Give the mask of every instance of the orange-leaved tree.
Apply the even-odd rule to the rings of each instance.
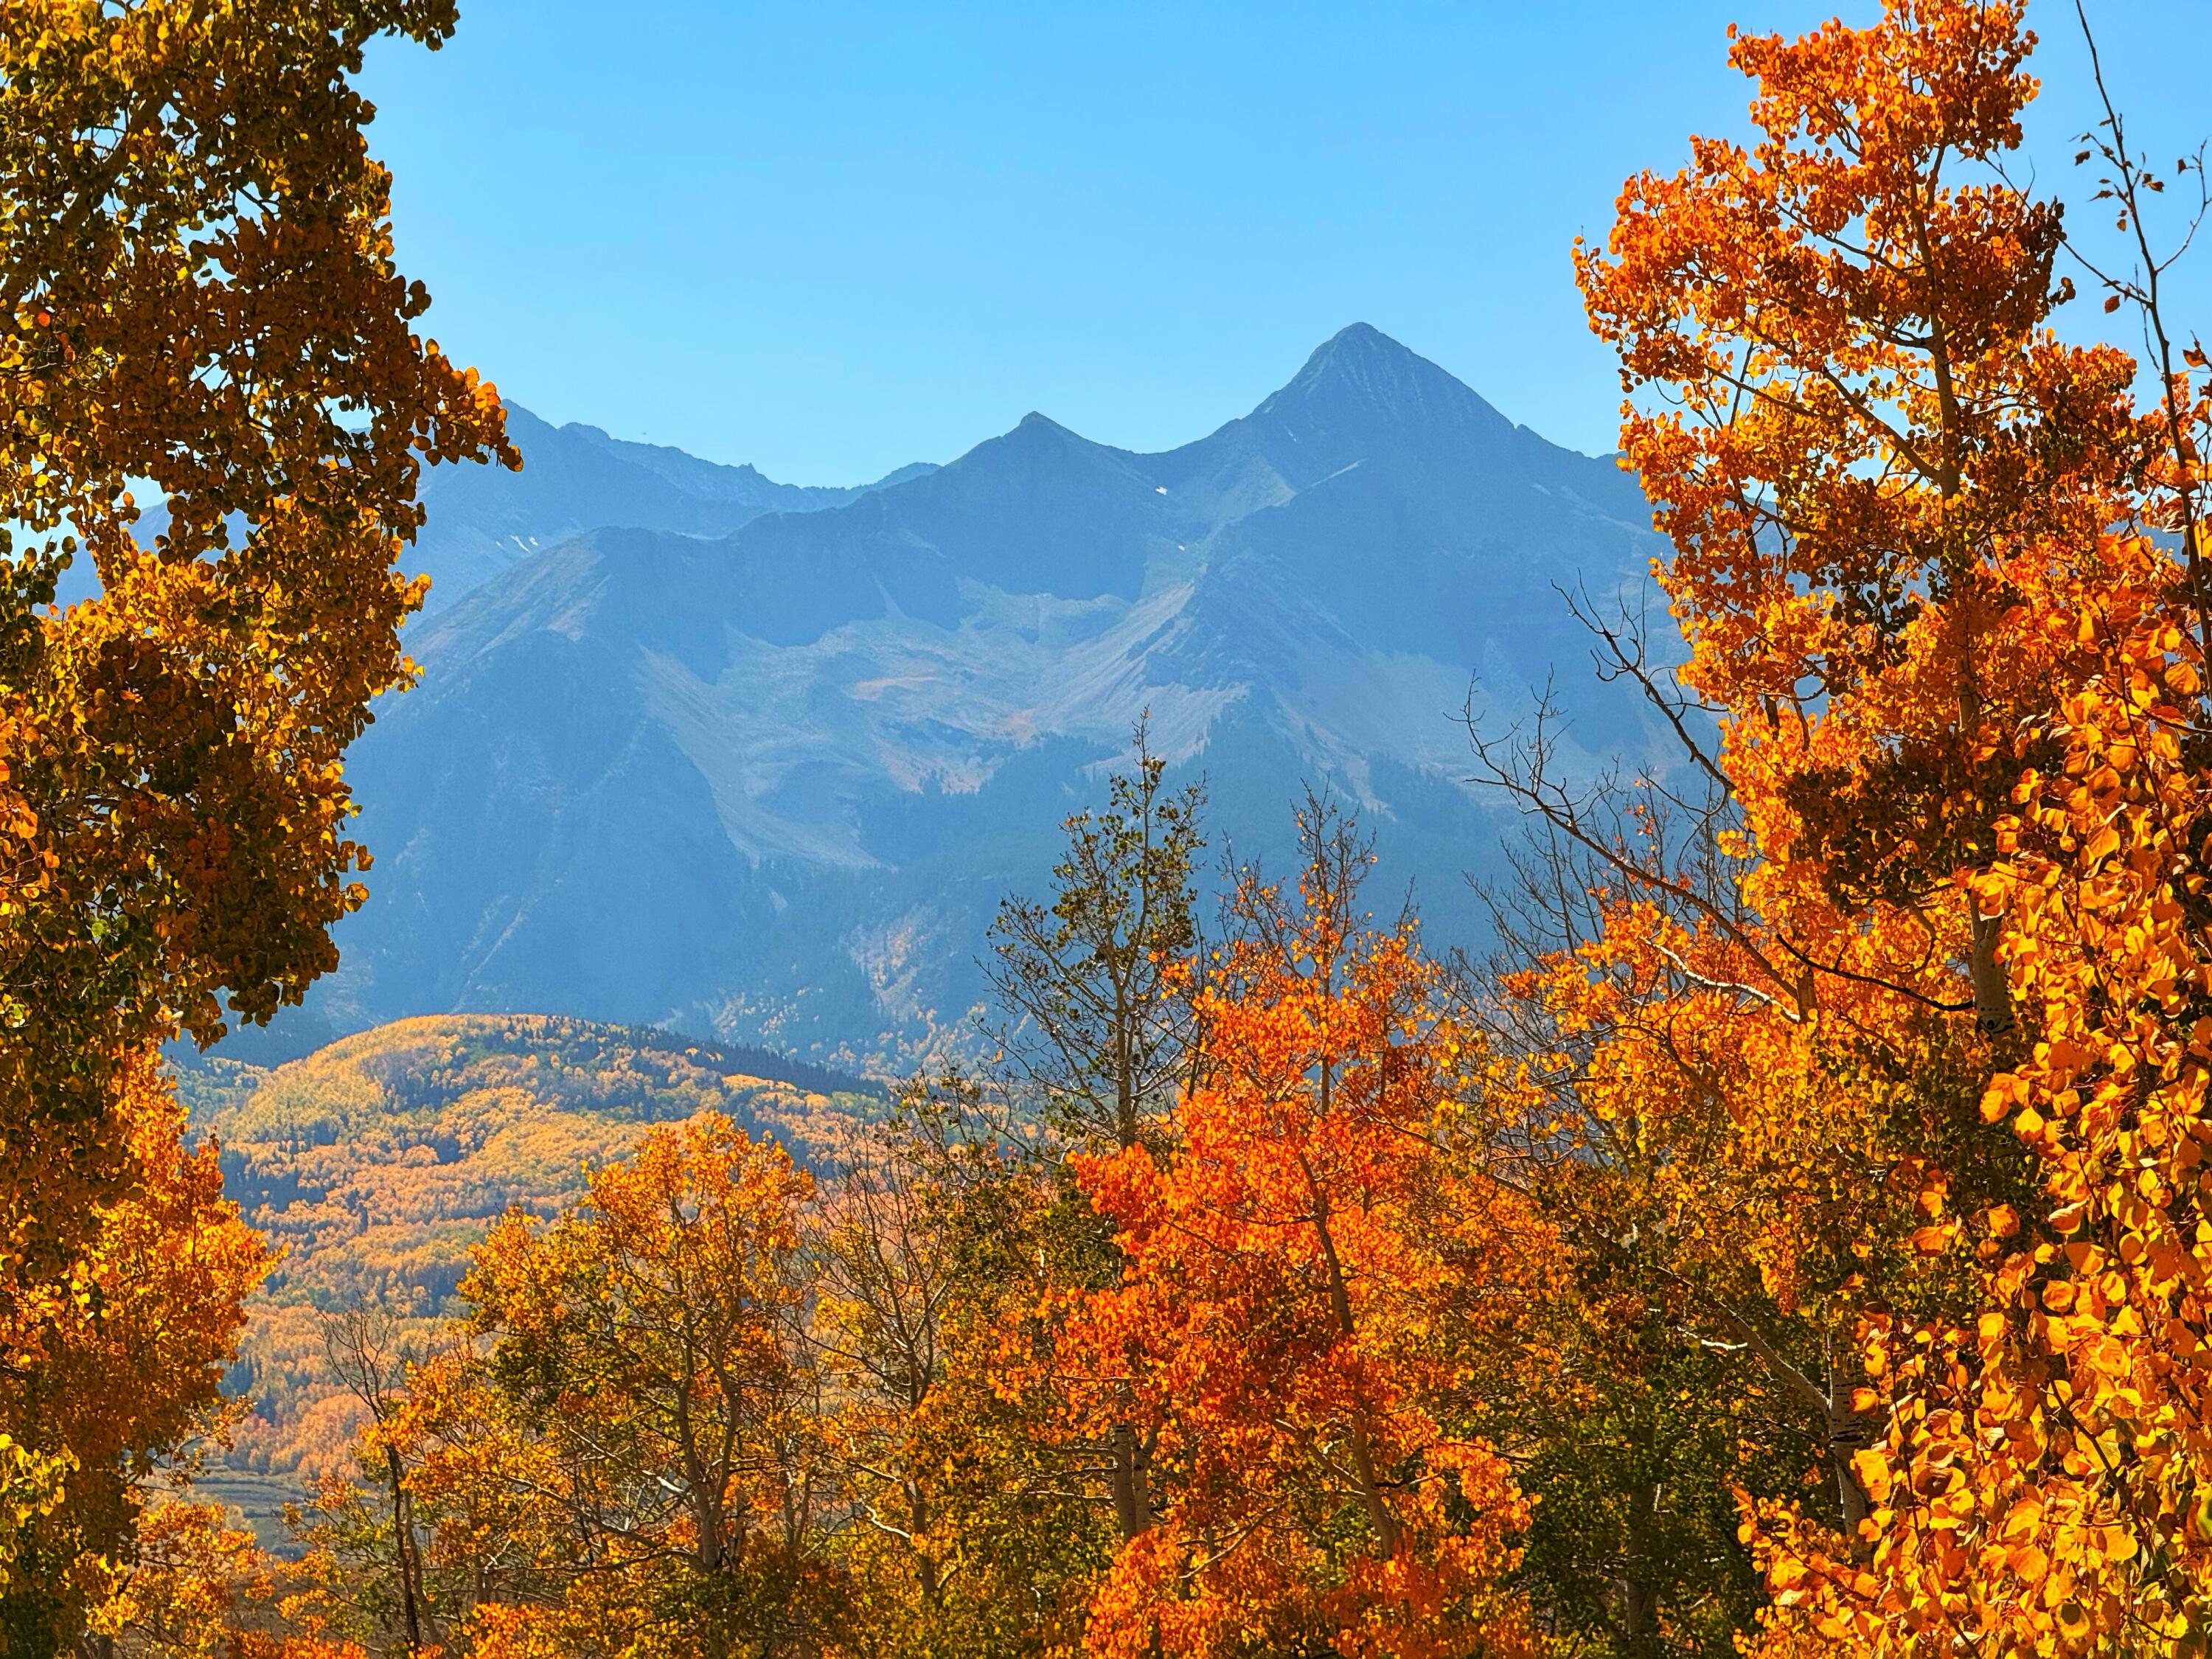
[[[1234,933],[1199,1004],[1206,1046],[1199,1080],[1176,1108],[1164,1162],[1139,1148],[1079,1161],[1084,1188],[1118,1227],[1128,1264],[1121,1283],[1091,1297],[1076,1332],[1097,1365],[1094,1389],[1133,1401],[1172,1497],[1158,1524],[1123,1547],[1093,1604],[1087,1642],[1099,1655],[1231,1655],[1254,1649],[1382,1656],[1508,1654],[1531,1647],[1521,1607],[1504,1583],[1522,1510],[1506,1466],[1487,1446],[1454,1434],[1440,1416],[1464,1376],[1435,1328],[1453,1289],[1449,1239],[1496,1193],[1443,1180],[1442,1130],[1456,1112],[1462,1032],[1441,1011],[1439,970],[1420,955],[1411,921],[1377,929],[1358,908],[1368,847],[1328,803],[1310,799],[1300,820],[1304,862],[1292,895],[1246,872],[1231,901]]]
[[[510,1214],[481,1246],[462,1288],[480,1344],[428,1363],[415,1374],[412,1397],[377,1431],[401,1448],[413,1510],[427,1531],[425,1613],[483,1655],[640,1650],[708,1656],[809,1654],[823,1649],[838,1602],[839,1576],[824,1555],[833,1492],[819,1429],[823,1405],[803,1332],[799,1212],[811,1182],[783,1152],[712,1113],[647,1133],[630,1158],[593,1172],[586,1195],[549,1227]]]
[[[1972,1296],[1940,1312],[1867,1301],[1859,1333],[1882,1432],[1852,1460],[1868,1513],[1841,1538],[1769,1507],[1754,1526],[1782,1609],[1775,1641],[1855,1652],[2199,1652],[2212,1611],[2212,1439],[2206,1435],[2212,1215],[2204,1194],[2212,952],[2200,860],[2207,854],[2201,385],[2177,371],[2145,416],[2132,404],[2128,356],[2055,338],[2060,212],[2011,186],[2002,168],[2034,88],[2021,7],[1992,0],[1890,0],[1878,25],[1735,44],[1736,63],[1759,81],[1752,149],[1702,140],[1684,173],[1632,182],[1607,251],[1579,256],[1593,323],[1620,351],[1630,387],[1662,386],[1675,407],[1628,416],[1624,442],[1677,550],[1664,576],[1692,649],[1686,678],[1723,714],[1722,771],[1741,809],[1750,864],[1740,888],[1784,970],[1761,986],[1811,1030],[1854,1036],[1822,1064],[1846,1085],[1845,1059],[1948,1054],[1911,1081],[1961,1109],[1896,1151],[1929,1199],[1931,1247],[1975,1261]],[[2001,1164],[1983,1135],[2022,1148],[2032,1205],[1952,1178]],[[2144,178],[2112,115],[2105,129],[2124,231],[2139,223]],[[2109,296],[2151,305],[2154,340],[2167,337],[2154,291],[2136,279]],[[1970,1012],[1981,1043],[1938,1040]]]
[[[1947,1012],[1968,997],[1982,1030],[2002,1035],[2016,1018],[1994,915],[1968,893],[1971,874],[1990,866],[2021,763],[2022,720],[2046,714],[2088,669],[2086,656],[2033,623],[2041,583],[2085,562],[2127,506],[2147,448],[2128,394],[2134,364],[2118,350],[2062,345],[2045,320],[2066,290],[2051,270],[2063,236],[2059,210],[2008,187],[1989,169],[2020,141],[2019,112],[2033,94],[2019,5],[1973,0],[1890,0],[1880,25],[1860,31],[1833,24],[1797,42],[1742,38],[1731,58],[1759,82],[1753,148],[1699,138],[1684,173],[1631,181],[1607,251],[1576,256],[1594,328],[1619,350],[1629,388],[1665,387],[1662,408],[1626,410],[1622,444],[1676,550],[1663,579],[1692,653],[1684,678],[1725,714],[1724,767],[1760,856],[1759,907],[1816,996],[1824,975],[1864,972]],[[1838,964],[1863,921],[1901,921],[1888,950],[1868,963]]]
[[[222,1376],[245,1322],[244,1303],[265,1274],[269,1249],[225,1198],[215,1148],[184,1145],[185,1114],[150,1055],[125,1068],[115,1080],[119,1120],[129,1127],[120,1190],[88,1217],[91,1244],[78,1254],[64,1282],[19,1292],[16,1316],[33,1322],[36,1340],[15,1350],[21,1370],[7,1382],[9,1402],[33,1426],[28,1448],[52,1448],[51,1479],[40,1500],[8,1516],[12,1528],[6,1603],[10,1639],[37,1644],[75,1626],[88,1600],[100,1595],[133,1554],[134,1519],[149,1450],[185,1444],[220,1417]]]

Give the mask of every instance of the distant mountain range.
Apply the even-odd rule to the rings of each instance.
[[[1651,747],[1639,709],[1583,691],[1589,651],[1555,585],[1633,590],[1659,546],[1633,478],[1515,425],[1447,372],[1361,325],[1327,341],[1284,389],[1202,439],[1158,455],[1097,445],[1038,414],[939,469],[913,469],[857,490],[810,490],[511,411],[526,471],[439,470],[421,551],[446,603],[410,632],[422,684],[384,706],[350,764],[374,861],[369,904],[339,932],[343,963],[297,1028],[317,1036],[415,1013],[517,1011],[665,1024],[849,1064],[901,1065],[962,1039],[979,1000],[985,924],[1006,890],[1042,886],[1066,812],[1094,799],[1140,713],[1180,774],[1208,777],[1216,847],[1279,857],[1301,781],[1323,781],[1360,806],[1380,838],[1379,908],[1413,882],[1438,944],[1480,933],[1462,875],[1495,868],[1507,817],[1465,783],[1469,684],[1507,714],[1557,672],[1591,755]]]
[[[597,428],[575,422],[556,428],[516,404],[506,404],[508,435],[526,461],[520,475],[473,465],[427,469],[421,490],[428,521],[408,562],[433,577],[427,611],[438,611],[487,579],[543,550],[599,526],[619,526],[708,537],[723,536],[767,514],[811,512],[847,504],[870,492],[933,471],[926,464],[903,467],[873,484],[848,488],[805,487],[776,483],[749,465],[728,466],[702,460],[676,449],[618,440]]]
[[[507,434],[526,463],[520,473],[476,465],[434,466],[423,470],[419,494],[428,516],[423,530],[401,562],[407,570],[432,577],[424,612],[435,613],[491,576],[544,549],[601,526],[617,525],[711,537],[726,534],[769,513],[805,513],[843,505],[866,494],[934,471],[930,464],[911,464],[871,484],[846,488],[797,486],[770,480],[750,465],[730,466],[701,459],[677,449],[615,439],[599,428],[574,422],[556,428],[513,401],[505,404]],[[99,580],[88,561],[81,560],[63,575],[58,597],[64,605],[97,592]],[[166,524],[166,508],[157,503],[139,518],[137,538],[148,544]]]

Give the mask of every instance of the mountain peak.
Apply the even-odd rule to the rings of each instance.
[[[1447,371],[1367,324],[1355,322],[1316,348],[1296,378],[1261,406],[1260,414],[1318,405],[1338,416],[1382,414],[1399,417],[1441,404],[1464,406],[1462,413],[1477,409],[1502,425],[1510,426],[1478,395]]]
[[[1101,452],[1102,447],[1042,413],[1032,410],[1010,430],[977,446],[969,455],[1011,454],[1031,459],[1091,454]]]
[[[1054,442],[1085,449],[1094,449],[1103,447],[1094,441],[1040,411],[1031,410],[1012,430],[1002,435],[1009,439],[1024,439],[1032,442]]]
[[[1340,351],[1364,352],[1413,357],[1416,356],[1400,343],[1365,321],[1355,321],[1340,331],[1316,350],[1315,356]]]
[[[1516,432],[1512,423],[1454,375],[1367,323],[1353,323],[1317,347],[1293,380],[1261,403],[1243,423],[1257,434],[1277,467],[1301,487],[1361,459],[1391,454],[1493,453]]]

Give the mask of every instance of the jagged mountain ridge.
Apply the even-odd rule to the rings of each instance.
[[[728,465],[701,459],[681,450],[617,439],[598,428],[574,422],[556,427],[512,400],[504,403],[508,435],[525,463],[520,473],[476,464],[426,468],[419,485],[426,523],[400,560],[404,569],[431,576],[424,613],[441,611],[483,581],[533,554],[599,526],[623,526],[708,537],[726,535],[765,514],[817,511],[848,503],[870,492],[933,471],[927,462],[903,466],[872,483],[850,487],[797,486],[769,479],[750,465]],[[99,580],[88,560],[79,559],[62,577],[58,597],[64,605],[99,592]],[[167,525],[166,508],[157,501],[141,515],[135,532],[149,546]]]
[[[811,512],[769,514],[714,539],[638,528],[599,529],[515,562],[415,631],[423,684],[386,708],[352,764],[375,863],[370,904],[340,933],[344,962],[320,1006],[340,1026],[445,1010],[525,1010],[670,1024],[848,1061],[911,1058],[962,1026],[978,998],[974,962],[998,897],[1043,879],[1065,812],[1091,799],[1140,712],[1180,769],[1209,775],[1217,828],[1243,851],[1278,849],[1301,780],[1327,781],[1367,811],[1394,884],[1413,878],[1447,943],[1474,925],[1459,876],[1496,858],[1498,810],[1462,787],[1467,739],[1455,718],[1475,678],[1506,707],[1587,654],[1554,585],[1617,589],[1641,583],[1656,544],[1633,479],[1516,427],[1446,372],[1363,325],[1328,341],[1283,390],[1201,440],[1157,455],[1111,449],[1035,414],[945,466]],[[1589,701],[1578,732],[1591,750],[1639,750],[1650,738],[1636,714]]]
[[[526,462],[520,475],[477,465],[428,469],[422,483],[426,525],[407,562],[433,576],[426,611],[443,610],[486,579],[537,552],[599,526],[621,526],[709,537],[726,535],[764,514],[812,512],[844,504],[877,489],[932,471],[926,463],[902,468],[874,483],[847,488],[791,485],[769,479],[749,464],[732,466],[700,459],[678,449],[616,439],[598,428],[574,422],[555,427],[511,400],[505,404],[508,434]]]

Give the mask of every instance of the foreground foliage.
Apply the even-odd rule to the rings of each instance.
[[[1058,1136],[996,1114],[994,1091],[957,1077],[914,1091],[890,1121],[822,1129],[806,1171],[717,1112],[653,1129],[550,1224],[514,1211],[477,1248],[460,1293],[468,1312],[419,1361],[371,1387],[357,1482],[333,1484],[301,1524],[311,1551],[289,1604],[296,1619],[374,1647],[456,1646],[483,1653],[1218,1653],[1305,1650],[1428,1656],[1534,1651],[1510,1535],[1524,1517],[1507,1461],[1473,1428],[1472,1365],[1508,1195],[1484,1176],[1459,1120],[1477,1039],[1449,1013],[1443,972],[1422,956],[1411,921],[1378,930],[1355,907],[1369,856],[1340,817],[1316,806],[1297,901],[1250,876],[1216,976],[1189,1000],[1196,1085],[1147,1103],[1142,1133]],[[1121,1448],[1144,1452],[1144,1507],[1128,1539]],[[1465,1314],[1440,1341],[1434,1316],[1448,1304]]]
[[[1557,729],[1475,738],[1477,760],[1530,817],[1521,885],[1496,895],[1501,959],[1461,974],[1360,900],[1370,854],[1334,803],[1308,797],[1295,872],[1237,870],[1212,944],[1194,915],[1201,797],[1169,795],[1144,732],[1103,813],[1078,815],[1049,902],[1010,902],[998,927],[1006,1066],[917,1083],[887,1118],[740,1126],[720,1103],[605,1152],[550,1215],[518,1206],[473,1248],[459,1310],[411,1355],[354,1314],[330,1328],[328,1350],[358,1406],[357,1468],[297,1517],[305,1561],[277,1570],[206,1510],[174,1504],[139,1516],[139,1566],[94,1583],[93,1628],[145,1652],[284,1642],[410,1654],[1470,1659],[1526,1655],[2197,1656],[2212,1632],[2212,757],[2204,678],[2212,607],[2200,457],[2212,440],[2212,368],[2171,335],[2142,206],[2200,165],[2151,174],[2114,113],[2089,138],[2134,273],[2079,272],[2142,319],[2149,362],[2057,336],[2075,244],[2059,210],[2012,182],[2033,43],[2017,0],[1887,0],[1879,22],[1733,46],[1756,90],[1750,143],[1696,140],[1686,169],[1631,181],[1607,246],[1577,250],[1591,323],[1624,365],[1624,446],[1674,550],[1662,575],[1687,653],[1671,673],[1630,619],[1589,615],[1609,673],[1641,689],[1682,742],[1678,764],[1650,779],[1563,777]],[[214,1278],[118,1277],[106,1297],[197,1296],[202,1337],[154,1365],[171,1382],[226,1343],[255,1247],[220,1212],[200,1229]],[[30,1537],[127,1522],[64,1490],[76,1466],[42,1443],[4,1441],[0,1497]],[[174,1153],[173,1121],[138,1150],[137,1202],[174,1188],[186,1228],[207,1165]],[[70,1431],[112,1462],[139,1423]]]
[[[376,696],[408,679],[398,629],[422,592],[394,563],[421,522],[415,483],[424,463],[514,456],[494,392],[413,331],[429,301],[392,264],[387,174],[369,158],[362,131],[373,112],[352,86],[367,42],[389,33],[436,46],[453,29],[453,7],[419,0],[5,0],[0,14],[0,1634],[10,1651],[46,1652],[80,1634],[88,1596],[129,1551],[138,1480],[204,1420],[263,1256],[221,1199],[211,1156],[187,1153],[156,1050],[180,1030],[205,1043],[233,1020],[263,1021],[336,962],[327,929],[362,897],[341,760]],[[97,596],[56,609],[57,578],[71,562],[98,575]]]
[[[2118,114],[2088,138],[2136,274],[2109,280],[2106,310],[2139,306],[2154,358],[2145,408],[2127,356],[2059,341],[2048,318],[2070,294],[2060,210],[2014,186],[2006,168],[2033,84],[2019,5],[1893,0],[1875,27],[1736,43],[1735,61],[1759,82],[1750,148],[1703,140],[1683,173],[1632,182],[1607,249],[1579,263],[1594,326],[1620,349],[1628,385],[1664,390],[1664,412],[1630,413],[1623,439],[1677,552],[1664,578],[1692,651],[1682,680],[1720,716],[1716,883],[1629,869],[1585,962],[1643,985],[1633,1048],[1705,1017],[1727,1024],[1661,1054],[1640,1104],[1706,1095],[1766,1149],[1741,1192],[1765,1297],[1826,1331],[1823,1373],[1839,1504],[1831,1516],[1773,1502],[1747,1504],[1747,1528],[1776,1594],[1776,1647],[1858,1653],[2154,1653],[2201,1650],[2212,1577],[2200,1493],[2212,1490],[2204,1428],[2206,1025],[2204,654],[2208,615],[2199,457],[2206,435],[2202,354],[2172,349],[2142,207],[2166,184],[2128,150]]]

